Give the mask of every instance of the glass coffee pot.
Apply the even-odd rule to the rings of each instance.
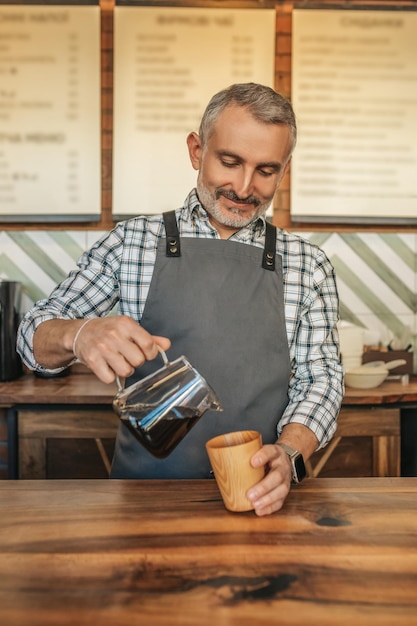
[[[223,411],[214,391],[206,381],[183,355],[170,363],[163,349],[159,349],[164,363],[163,367],[123,390],[118,378],[117,381],[119,390],[113,401],[113,407],[121,420],[148,451],[157,458],[164,458],[169,455],[207,410]]]

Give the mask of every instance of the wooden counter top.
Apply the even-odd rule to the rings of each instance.
[[[111,404],[116,391],[116,384],[104,384],[86,368],[78,367],[68,375],[63,377],[44,379],[29,373],[14,381],[0,383],[0,402],[3,406],[17,404],[56,404]],[[410,402],[417,402],[417,376],[412,376],[409,384],[405,385],[398,381],[387,381],[375,389],[363,390],[346,387],[344,401],[344,405],[369,404],[379,405],[386,404],[398,404]]]
[[[417,613],[417,478],[309,479],[291,491],[282,511],[261,519],[253,513],[233,514],[224,509],[215,481],[5,481],[0,484],[0,623],[6,626],[58,626],[102,624],[109,626],[213,626],[291,626],[374,626],[415,626]]]
[[[43,378],[36,376],[32,373],[26,373],[21,377],[13,381],[0,383],[0,405],[31,404],[111,404],[117,389],[115,383],[109,384],[102,383],[95,375],[85,368],[79,367],[66,376],[51,378]]]
[[[403,384],[399,381],[388,381],[383,383],[378,387],[371,389],[356,389],[346,386],[343,403],[349,405],[360,404],[381,405],[413,403],[417,401],[417,376],[411,376],[409,384]]]
[[[112,410],[112,401],[116,391],[116,383],[108,385],[101,382],[84,366],[75,366],[68,376],[46,379],[40,378],[29,372],[17,380],[0,384],[0,406],[8,410],[9,420],[9,478],[35,476],[40,479],[45,476],[47,443],[47,438],[113,438],[119,422]],[[374,389],[360,390],[347,387],[338,421],[336,436],[325,450],[316,454],[309,475],[318,475],[343,437],[372,437],[372,476],[398,476],[400,472],[400,407],[417,405],[417,377],[413,377],[408,385],[395,381],[389,381]],[[64,408],[72,413],[65,413]]]

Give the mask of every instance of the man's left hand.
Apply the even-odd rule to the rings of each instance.
[[[287,455],[281,447],[275,444],[269,444],[264,446],[251,458],[251,462],[254,467],[266,466],[266,472],[265,477],[258,483],[248,490],[247,496],[252,503],[256,514],[259,516],[267,515],[277,511],[282,507],[290,489],[291,481],[291,466],[290,461]]]

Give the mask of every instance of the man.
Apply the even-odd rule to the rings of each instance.
[[[204,445],[210,437],[233,430],[252,429],[262,432],[264,446],[252,459],[253,466],[265,466],[265,478],[247,492],[257,515],[264,515],[280,509],[289,491],[291,480],[301,480],[304,460],[333,437],[343,392],[342,368],[339,360],[337,338],[338,301],[333,268],[322,251],[310,243],[267,224],[264,215],[288,167],[296,139],[296,123],[290,103],[268,87],[251,83],[234,85],[213,96],[203,116],[198,134],[192,131],[186,140],[192,165],[198,172],[197,187],[187,198],[184,207],[163,216],[141,216],[119,224],[81,257],[78,268],[45,300],[38,302],[22,321],[18,340],[19,352],[29,368],[55,370],[68,366],[76,358],[85,363],[102,381],[109,383],[118,377],[141,377],[160,366],[157,345],[168,352],[170,361],[184,353],[215,390],[224,409],[223,413],[207,412],[167,459],[157,460],[147,453],[123,424],[119,428],[111,476],[116,478],[155,477],[188,478],[209,477],[210,468]],[[119,315],[107,315],[117,303]]]

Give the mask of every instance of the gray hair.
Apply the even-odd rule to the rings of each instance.
[[[291,151],[295,148],[297,136],[297,129],[295,115],[291,103],[284,97],[269,87],[254,83],[241,83],[232,85],[214,95],[208,104],[201,120],[199,134],[203,147],[208,140],[213,131],[215,122],[223,110],[228,106],[234,105],[246,108],[256,120],[269,124],[278,124],[287,125],[290,129],[292,141]]]

